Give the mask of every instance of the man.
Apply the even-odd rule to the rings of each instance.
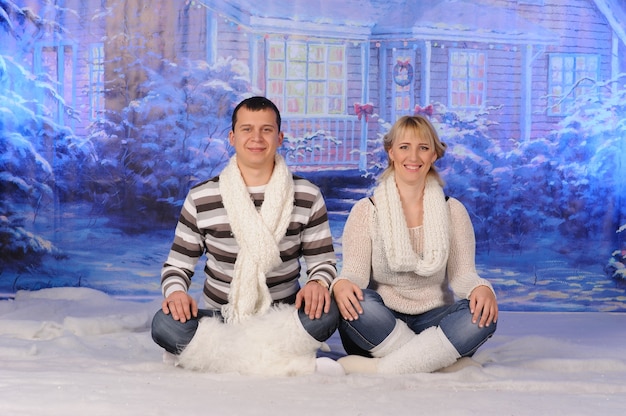
[[[179,355],[178,363],[188,368],[260,374],[267,372],[294,374],[313,370],[309,348],[319,347],[338,327],[339,315],[328,289],[336,276],[336,262],[325,204],[319,189],[307,180],[291,174],[277,150],[284,138],[279,109],[265,97],[251,97],[241,102],[233,112],[229,141],[236,152],[220,175],[193,187],[185,200],[175,233],[175,239],[161,274],[161,284],[164,300],[152,323],[152,338],[170,354]],[[188,292],[196,263],[204,253],[206,257],[203,297],[207,308],[201,310]],[[273,354],[269,364],[247,364],[236,361],[244,355],[266,360],[274,345],[281,351]],[[299,282],[302,256],[306,261],[308,282],[301,288]],[[295,370],[289,360],[298,361],[304,350],[308,359],[299,361],[305,368]],[[288,315],[278,304],[294,304],[297,314],[291,308]],[[219,342],[220,335],[239,349]]]

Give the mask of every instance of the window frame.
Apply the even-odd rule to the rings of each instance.
[[[483,50],[472,50],[456,48],[449,49],[448,80],[448,105],[450,108],[463,110],[478,110],[485,107],[487,89],[488,53]],[[463,75],[461,78],[461,65],[456,64],[456,54],[462,55],[464,54],[468,55],[464,66]],[[472,65],[472,56],[477,64]]]
[[[565,116],[578,97],[589,93],[596,88],[594,85],[590,86],[582,85],[582,80],[589,78],[594,82],[598,81],[600,74],[600,56],[597,54],[575,53],[552,53],[548,55],[548,100],[547,104],[548,108],[548,115],[555,116]],[[593,70],[588,69],[589,60],[595,60]],[[577,64],[584,60],[585,64],[583,68],[579,68]],[[560,68],[555,68],[561,60]]]
[[[56,87],[56,92],[61,99],[54,99],[56,102],[56,110],[55,119],[58,124],[64,126],[73,124],[74,120],[66,114],[66,107],[70,107],[75,108],[77,104],[76,93],[76,85],[78,73],[77,54],[78,48],[76,42],[66,41],[59,41],[55,42],[43,41],[39,41],[34,44],[33,65],[33,72],[38,75],[45,73],[50,79]],[[39,92],[39,102],[46,103],[49,97],[44,92]],[[45,65],[51,62],[55,63],[52,65]]]
[[[316,41],[280,39],[266,39],[266,77],[265,84],[267,97],[275,103],[284,116],[294,115],[307,116],[334,116],[347,114],[347,49],[344,44]]]
[[[91,43],[89,47],[88,67],[89,77],[88,97],[89,101],[89,117],[90,121],[96,121],[102,119],[105,109],[105,70],[104,66],[105,62],[105,56],[104,43]]]

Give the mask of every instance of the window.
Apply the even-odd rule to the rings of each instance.
[[[102,117],[104,110],[104,47],[102,43],[91,44],[89,51],[89,59],[88,63],[89,67],[89,102],[90,120],[94,121]]]
[[[565,54],[551,54],[549,57],[549,98],[548,103],[550,115],[564,115],[579,96],[590,94],[595,94],[595,82],[598,78],[599,60],[597,55]]]
[[[486,85],[486,53],[479,51],[455,50],[450,50],[450,57],[449,71],[450,77],[449,81],[450,85],[449,89],[450,93],[449,102],[450,107],[462,109],[477,109],[482,107],[485,101]]]
[[[69,42],[57,42],[53,43],[41,42],[35,43],[33,62],[34,71],[37,75],[46,74],[46,75],[56,90],[58,97],[53,97],[41,91],[38,92],[39,96],[39,102],[43,103],[44,107],[50,110],[54,111],[54,120],[61,125],[68,125],[73,119],[71,114],[76,103],[75,88],[76,48],[74,44]]]
[[[272,100],[284,114],[317,115],[346,114],[346,68],[345,47],[341,45],[335,45],[290,41],[268,40],[267,82],[266,89],[268,98]]]

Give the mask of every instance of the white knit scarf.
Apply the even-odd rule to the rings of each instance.
[[[252,316],[266,312],[271,306],[272,301],[266,281],[266,274],[282,263],[278,243],[284,237],[291,218],[294,198],[294,188],[293,179],[281,155],[276,155],[273,173],[265,189],[264,199],[259,213],[256,209],[239,170],[235,155],[220,175],[219,188],[232,231],[240,249],[234,267],[234,273],[228,296],[228,304],[221,309],[226,322],[241,322]]]
[[[421,276],[430,276],[436,273],[446,266],[450,245],[450,222],[449,213],[442,187],[435,178],[428,176],[425,187],[423,202],[423,255],[417,255],[412,248],[407,225],[396,184],[394,175],[390,175],[376,187],[374,194],[378,220],[388,264],[392,271],[399,272],[414,272]]]

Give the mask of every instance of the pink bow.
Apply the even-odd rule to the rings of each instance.
[[[415,106],[414,113],[416,115],[420,114],[423,115],[432,116],[434,112],[434,110],[432,104],[429,104],[429,105],[425,107],[421,107],[418,105]]]
[[[368,116],[372,115],[374,110],[374,109],[373,105],[369,103],[365,104],[355,103],[354,105],[354,109],[356,114],[358,118],[360,121],[363,115],[365,116],[365,121],[368,121]]]
[[[404,68],[408,69],[410,65],[410,59],[407,59],[403,61],[398,59],[397,61],[397,65],[401,68]]]

